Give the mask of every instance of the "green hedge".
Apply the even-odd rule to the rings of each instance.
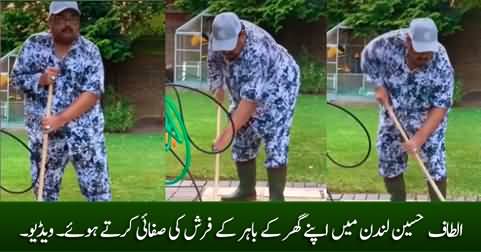
[[[134,126],[135,116],[134,108],[132,104],[125,98],[116,93],[112,87],[108,87],[105,94],[104,99],[105,132],[125,132],[130,130]]]
[[[301,83],[300,92],[303,94],[313,94],[318,95],[325,94],[326,90],[326,70],[324,65],[320,61],[304,51],[298,58],[297,61],[300,67],[301,73]]]
[[[454,84],[455,84],[453,94],[453,100],[454,106],[455,106],[459,105],[463,98],[463,82],[462,80],[457,78]]]

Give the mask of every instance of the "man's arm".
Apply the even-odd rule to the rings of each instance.
[[[220,52],[216,52],[209,50],[208,59],[207,61],[208,65],[208,82],[209,90],[214,93],[218,90],[223,89],[225,79],[222,71],[222,67],[223,67],[225,63],[222,55]],[[218,98],[220,97],[215,97]]]
[[[58,116],[64,120],[64,121],[69,122],[77,118],[89,110],[94,106],[95,106],[99,99],[100,98],[96,95],[92,93],[88,92],[83,92],[76,101],[72,104],[63,112]]]
[[[389,91],[385,87],[383,78],[385,70],[384,53],[384,46],[386,42],[384,41],[383,37],[378,37],[369,42],[367,46],[363,50],[361,54],[361,63],[360,63],[362,72],[366,74],[368,81],[374,83],[376,87],[375,92],[375,98],[381,105],[386,106],[390,105]]]
[[[224,103],[225,96],[224,85],[224,81],[225,81],[222,70],[222,67],[225,63],[221,57],[220,53],[209,50],[208,61],[208,84],[209,90],[213,93],[216,100],[220,103]]]
[[[444,49],[440,52],[437,72],[432,76],[435,76],[434,87],[435,92],[431,96],[431,103],[432,107],[428,113],[427,119],[409,142],[405,143],[405,147],[408,152],[413,152],[420,148],[436,130],[440,125],[445,117],[449,109],[452,105],[452,100],[454,85],[454,71],[449,61],[446,51]]]
[[[387,89],[382,85],[377,85],[377,86],[375,89],[375,98],[378,102],[380,104],[384,107],[390,106],[391,104],[389,93]]]
[[[257,61],[255,62],[250,62],[251,64],[249,67],[256,70],[249,71],[249,76],[245,76],[239,95],[241,99],[238,106],[232,113],[232,117],[234,124],[234,133],[244,126],[255,113],[258,105],[263,102],[262,94],[265,81],[263,74],[261,62]],[[216,141],[214,145],[214,150],[223,150],[233,136],[233,128],[230,126],[223,130],[221,136]],[[255,58],[259,60],[260,56]]]
[[[377,37],[368,43],[361,53],[361,61],[360,63],[362,72],[367,75],[368,81],[374,83],[378,87],[384,85],[385,65],[385,48],[387,43],[383,37]]]
[[[215,98],[218,102],[223,104],[225,99],[225,92],[223,88],[221,87],[219,88],[217,88],[214,92],[214,96]]]
[[[54,131],[62,127],[69,122],[79,117],[83,114],[88,111],[94,106],[95,106],[98,101],[98,96],[89,92],[85,92],[80,95],[78,99],[73,102],[65,111],[56,116],[46,117],[42,123],[44,129],[48,126],[51,131]]]
[[[52,67],[45,69],[35,68],[41,64],[34,64],[34,61],[38,61],[38,60],[33,53],[39,50],[34,41],[35,37],[31,37],[25,41],[19,52],[12,70],[10,79],[12,87],[25,93],[30,94],[37,94],[46,89],[43,89],[53,84],[53,80],[50,78],[57,76],[59,71],[58,69]]]
[[[246,124],[256,111],[256,103],[252,101],[242,99],[239,105],[232,114],[232,118],[234,125],[234,130],[232,129],[232,125],[230,125],[226,128],[225,128],[221,134],[217,139],[214,144],[213,148],[215,151],[219,151],[225,148],[230,141],[233,137],[233,133],[237,132],[241,128]]]
[[[448,110],[444,108],[433,108],[428,112],[428,116],[422,127],[421,127],[409,141],[404,144],[405,148],[408,152],[413,153],[417,151],[427,140],[440,125]]]
[[[245,125],[254,114],[255,114],[256,110],[256,103],[251,101],[245,100],[241,100],[238,107],[236,108],[232,114],[232,119],[234,124],[235,130],[234,128],[235,132],[236,132]],[[232,131],[231,126],[226,130],[228,130]]]

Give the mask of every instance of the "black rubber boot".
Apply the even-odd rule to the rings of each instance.
[[[392,202],[405,202],[406,200],[406,195],[405,184],[404,179],[402,173],[401,175],[391,178],[384,177],[384,182],[388,193],[390,193]]]
[[[446,198],[447,192],[447,179],[445,178],[441,179],[443,180],[435,181],[435,183],[440,191],[444,198]],[[432,202],[436,202],[440,201],[440,200],[432,187],[429,182],[427,182],[428,186],[429,195]]]
[[[286,183],[287,171],[287,167],[285,166],[281,166],[283,167],[272,168],[268,168],[267,171],[268,179],[269,193],[269,197],[270,201],[284,201],[284,191]]]
[[[256,201],[256,192],[255,188],[256,180],[256,161],[257,160],[253,159],[248,161],[242,162],[236,162],[236,167],[239,179],[239,184],[237,188],[233,194],[221,197],[222,201]]]

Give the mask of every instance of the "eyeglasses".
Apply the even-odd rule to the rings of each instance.
[[[55,16],[54,22],[57,24],[62,25],[67,25],[65,24],[69,23],[76,26],[80,24],[80,18],[78,17],[69,17],[69,18],[62,16]]]

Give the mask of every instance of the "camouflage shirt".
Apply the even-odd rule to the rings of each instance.
[[[253,122],[255,127],[263,132],[272,131],[281,126],[288,126],[295,104],[300,84],[300,74],[298,65],[285,48],[280,45],[265,31],[259,27],[247,21],[241,21],[247,35],[245,46],[242,50],[239,58],[231,62],[224,61],[223,52],[216,52],[209,49],[208,68],[209,84],[211,90],[221,87],[225,84],[229,90],[231,97],[231,110],[235,109],[242,99],[252,101],[256,103],[256,111]]]

